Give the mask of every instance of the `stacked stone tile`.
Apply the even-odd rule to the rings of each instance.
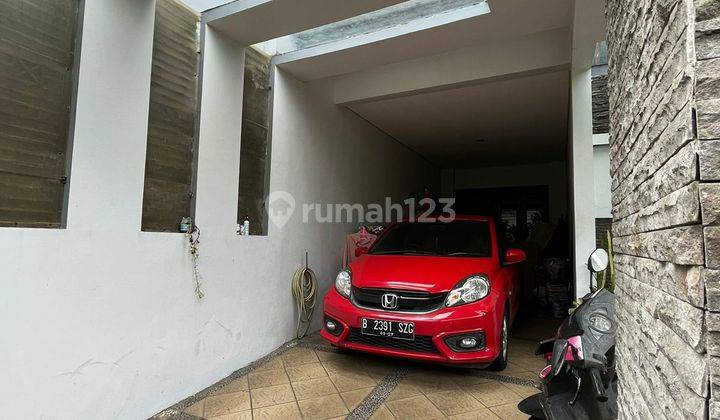
[[[621,418],[704,418],[708,412],[711,418],[720,418],[720,0],[608,0],[607,11],[609,55],[610,139],[614,246],[616,254],[618,339],[617,350],[621,392],[619,400]]]
[[[706,335],[710,377],[710,418],[720,418],[720,0],[698,0],[696,4],[695,29],[696,78],[695,97],[697,113],[697,136],[699,140],[699,161],[701,216],[703,226],[706,269],[703,273],[706,290]]]
[[[609,132],[609,109],[607,89],[607,76],[603,74],[604,75],[597,75],[592,77],[592,107],[593,129],[593,134],[603,134]]]

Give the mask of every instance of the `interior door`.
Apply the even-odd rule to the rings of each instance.
[[[458,214],[467,214],[493,216],[505,237],[505,242],[510,243],[525,241],[534,223],[538,221],[549,222],[549,192],[548,186],[509,187],[473,189],[462,189],[456,191],[456,210]]]

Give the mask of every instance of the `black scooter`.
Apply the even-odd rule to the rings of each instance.
[[[542,392],[525,399],[518,404],[519,410],[536,419],[582,419],[601,420],[617,418],[617,377],[614,358],[616,325],[614,318],[614,295],[606,289],[598,289],[583,298],[583,302],[559,327],[554,338],[542,341],[536,351],[536,355],[545,355],[549,363],[539,374],[541,382],[540,388]],[[608,266],[608,254],[602,249],[598,249],[591,254],[587,264],[592,275],[603,270]]]

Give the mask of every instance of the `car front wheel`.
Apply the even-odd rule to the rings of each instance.
[[[499,336],[500,351],[497,357],[488,368],[488,370],[495,371],[500,371],[504,370],[507,366],[508,356],[508,340],[509,316],[508,311],[506,308]]]

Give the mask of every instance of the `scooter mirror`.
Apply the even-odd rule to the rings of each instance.
[[[601,248],[599,248],[592,252],[588,260],[587,264],[588,268],[591,272],[595,273],[603,271],[607,268],[609,261],[609,257],[607,251]]]

